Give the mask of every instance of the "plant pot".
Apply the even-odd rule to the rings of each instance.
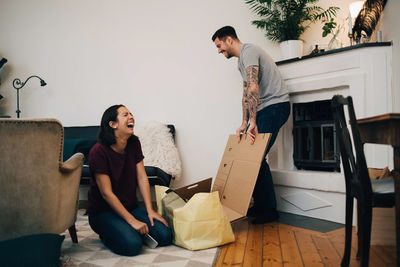
[[[282,60],[284,60],[294,58],[300,58],[302,57],[303,49],[303,41],[299,40],[288,40],[280,43],[281,52],[282,56]]]

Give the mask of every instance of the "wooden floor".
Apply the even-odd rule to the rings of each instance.
[[[232,224],[236,240],[235,242],[224,246],[220,249],[215,266],[297,266],[340,266],[344,248],[344,228],[325,233],[318,232],[279,223],[271,223],[263,225],[254,225],[250,223],[248,219],[245,219]],[[396,259],[394,246],[371,246],[370,255],[370,266],[373,267],[395,266]],[[354,230],[353,233],[351,259],[350,266],[360,266],[359,261],[355,259],[357,248],[357,238]]]

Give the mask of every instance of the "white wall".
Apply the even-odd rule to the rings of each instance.
[[[393,103],[394,111],[400,112],[400,79],[399,75],[400,71],[400,34],[399,25],[400,21],[399,17],[400,7],[400,1],[392,0],[388,0],[387,2],[381,22],[378,26],[383,32],[383,41],[393,41],[392,67],[392,75]]]
[[[0,0],[0,57],[6,57],[9,61],[1,73],[2,81],[0,93],[6,98],[0,101],[0,114],[15,117],[16,95],[11,82],[15,78],[25,79],[34,74],[41,76],[47,83],[47,87],[40,87],[38,80],[31,80],[21,91],[20,99],[23,118],[42,117],[53,117],[59,119],[65,126],[98,124],[103,112],[108,106],[119,103],[125,104],[133,113],[138,123],[153,120],[175,124],[177,143],[182,158],[184,173],[181,181],[176,181],[175,186],[188,184],[207,177],[215,177],[228,135],[234,132],[241,120],[241,80],[236,64],[236,59],[227,60],[218,54],[210,38],[217,28],[226,25],[234,25],[242,41],[255,43],[265,48],[275,60],[280,60],[279,46],[265,39],[263,32],[249,24],[254,17],[243,1],[221,0],[192,1],[188,0],[153,1],[105,0],[34,0]],[[306,41],[305,50],[310,44],[327,42],[321,38],[322,24],[314,24],[303,37]],[[387,22],[398,13],[391,10],[385,18],[389,30],[384,30],[384,39],[390,38],[394,33],[394,23]],[[323,0],[320,5],[329,6],[332,1]],[[396,33],[396,48],[398,52],[398,33]],[[398,1],[388,0],[389,5]],[[342,17],[346,17],[347,11],[343,11]],[[394,4],[399,11],[399,4]],[[345,1],[344,9],[349,1]]]

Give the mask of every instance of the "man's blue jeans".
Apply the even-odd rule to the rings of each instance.
[[[113,211],[98,212],[100,213],[89,214],[89,223],[91,227],[100,237],[105,246],[106,246],[112,251],[117,254],[127,256],[133,256],[139,254],[143,245],[142,235],[133,228],[129,224]],[[138,206],[129,212],[137,219],[147,224],[149,228],[149,234],[158,242],[159,246],[163,246],[170,245],[172,241],[172,233],[170,228],[166,226],[158,220],[154,220],[154,226],[152,227],[148,218],[147,212],[142,206]]]
[[[265,159],[265,157],[274,143],[278,134],[279,130],[288,119],[290,112],[290,102],[284,102],[282,103],[275,104],[266,107],[260,111],[257,112],[256,122],[259,133],[271,133],[272,135],[262,162],[255,187],[253,194],[254,201],[254,205],[256,212],[261,213],[266,212],[271,209],[276,209],[276,201],[275,192],[270,169],[268,164]]]

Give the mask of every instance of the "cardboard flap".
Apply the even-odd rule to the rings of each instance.
[[[262,161],[265,160],[264,155],[270,139],[271,133],[257,134],[254,144],[251,144],[251,140],[244,135],[241,137],[241,141],[238,143],[236,135],[230,135],[215,179],[212,191],[219,191],[220,199],[230,221],[238,219],[245,216],[247,212]]]
[[[224,211],[228,218],[230,222],[234,221],[243,217],[243,215],[242,214],[235,211],[235,210],[228,208],[230,207],[223,206]]]
[[[266,133],[262,134],[257,134],[254,144],[251,144],[251,140],[246,135],[242,135],[240,143],[238,143],[236,135],[230,135],[223,155],[223,160],[235,159],[257,162],[261,162],[271,135],[270,133]]]
[[[187,186],[179,188],[174,190],[178,195],[186,201],[187,201],[195,194],[201,192],[209,193],[211,188],[212,178],[208,178],[199,182],[191,184]]]
[[[238,160],[234,160],[232,167],[231,172],[227,181],[222,195],[221,200],[222,205],[230,208],[243,215],[242,216],[246,215],[252,195],[256,181],[259,172],[260,164],[258,163],[250,162]]]

